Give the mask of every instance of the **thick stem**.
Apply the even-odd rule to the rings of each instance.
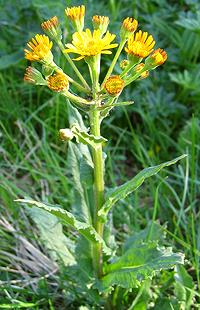
[[[104,202],[104,164],[103,157],[102,144],[98,144],[100,145],[95,149],[93,149],[94,174],[94,188],[95,200],[94,221],[93,219],[95,229],[102,238],[103,236],[103,222],[99,221],[97,213],[102,206]],[[98,277],[101,277],[102,273],[102,263],[103,265],[102,249],[101,244],[98,244],[93,247],[93,262],[96,273]],[[96,136],[100,136],[100,111],[97,110],[96,107],[92,107],[91,110],[90,115],[90,119],[91,133]]]

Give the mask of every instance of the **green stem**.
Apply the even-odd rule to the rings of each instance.
[[[93,149],[94,174],[94,186],[95,202],[94,221],[93,219],[95,229],[100,236],[103,237],[103,224],[98,218],[98,212],[102,206],[104,202],[104,166],[103,157],[102,144],[99,144],[98,148]],[[103,265],[102,249],[101,244],[98,244],[93,246],[93,263],[96,273],[98,277],[101,277],[102,273],[102,263]],[[90,118],[91,133],[96,136],[100,136],[100,111],[98,111],[96,107],[91,107]]]
[[[101,88],[102,89],[106,81],[110,76],[111,75],[115,65],[119,57],[126,42],[126,39],[125,39],[121,41],[119,45],[116,53],[111,64],[105,77],[102,83]]]
[[[86,81],[83,77],[82,75],[76,66],[73,61],[70,57],[65,51],[65,49],[63,43],[59,40],[55,43],[57,43],[61,51],[69,63],[70,65],[73,69],[79,79],[87,90],[88,91],[90,91],[90,88]]]

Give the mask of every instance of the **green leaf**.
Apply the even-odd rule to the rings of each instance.
[[[93,163],[90,151],[88,146],[82,143],[76,144],[70,141],[68,144],[69,147],[68,152],[68,166],[72,173],[74,185],[74,197],[75,199],[74,204],[72,207],[74,213],[82,222],[82,220],[88,223],[91,223],[91,215],[93,204],[90,205],[89,201],[90,193],[91,189],[93,185]],[[79,128],[83,131],[88,131],[84,124],[82,117],[78,110],[74,107],[68,101],[68,109],[70,128],[74,123],[78,124]],[[91,177],[89,182],[88,183],[89,177]],[[85,198],[87,194],[87,199]]]
[[[111,255],[111,251],[106,245],[104,241],[101,237],[96,231],[92,225],[76,220],[76,219],[73,214],[59,207],[54,207],[43,203],[28,199],[18,199],[14,201],[20,202],[29,206],[35,205],[35,206],[48,212],[54,215],[63,221],[63,224],[72,226],[75,229],[87,239],[92,242],[94,243],[98,243],[102,244],[102,248],[104,253],[107,255]]]
[[[139,245],[150,240],[150,241],[154,241],[157,242],[163,240],[165,237],[162,226],[155,222],[153,223],[150,222],[146,228],[145,229],[135,233],[129,237],[127,239],[124,244],[123,249],[125,251],[132,247],[133,243],[135,245],[133,246]],[[151,235],[149,240],[149,234],[151,230]]]
[[[99,210],[98,215],[104,219],[109,211],[112,207],[114,205],[121,199],[123,199],[141,186],[145,179],[150,177],[156,174],[162,169],[165,167],[169,166],[186,157],[187,155],[185,154],[183,155],[178,157],[172,160],[153,167],[146,168],[139,172],[134,178],[122,185],[113,190],[106,198],[106,201],[101,209]]]
[[[91,134],[89,134],[85,131],[82,131],[78,125],[79,124],[73,124],[71,128],[71,130],[73,133],[76,139],[77,143],[82,143],[88,145],[89,145],[95,149],[98,148],[99,144],[105,144],[106,141],[107,143],[107,139],[106,139],[101,136],[95,136]]]
[[[40,236],[42,241],[44,245],[47,249],[53,261],[60,261],[66,266],[74,265],[75,261],[74,257],[68,249],[71,242],[71,249],[73,246],[72,241],[67,238],[64,234],[62,230],[62,225],[54,215],[50,214],[43,210],[38,208],[27,208],[28,213],[36,224],[40,232]]]
[[[175,267],[175,272],[174,276],[175,280],[174,287],[175,295],[179,301],[179,302],[183,302],[186,309],[190,309],[190,308],[193,303],[193,299],[195,291],[195,285],[192,278],[188,273],[184,267],[184,266],[179,265]]]
[[[157,272],[163,269],[168,269],[173,267],[177,264],[183,264],[183,260],[184,258],[183,254],[177,253],[173,253],[171,248],[158,248],[155,242],[149,242],[149,243],[134,247],[130,248],[125,254],[109,265],[106,266],[104,271],[105,275],[102,279],[102,288],[106,290],[110,287],[114,285],[118,285],[124,288],[131,288],[138,287],[141,283],[143,281],[147,279],[151,279]]]
[[[90,210],[86,202],[83,184],[86,181],[81,179],[81,174],[86,174],[86,163],[88,165],[87,170],[90,168],[90,172],[91,172],[93,177],[93,168],[90,166],[93,164],[92,161],[88,162],[88,157],[85,157],[81,152],[80,148],[72,142],[68,142],[68,157],[69,169],[71,169],[73,180],[74,187],[73,191],[74,195],[74,202],[72,206],[72,209],[74,213],[79,219],[84,221],[88,223],[91,223],[91,217]],[[92,176],[91,181],[94,180]]]

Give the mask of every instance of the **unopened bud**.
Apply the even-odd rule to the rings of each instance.
[[[112,96],[117,96],[121,93],[123,89],[125,84],[123,79],[119,76],[118,75],[114,75],[114,76],[109,77],[105,83],[105,85],[104,86],[108,94]]]
[[[127,17],[123,22],[121,28],[120,32],[120,36],[122,40],[125,40],[129,38],[131,34],[133,34],[136,30],[138,26],[138,21],[136,19]]]
[[[167,59],[167,53],[162,49],[159,48],[153,52],[146,60],[145,62],[146,66],[149,66],[147,67],[151,70],[154,69],[158,66],[162,65]]]
[[[40,72],[41,71],[39,71],[33,67],[29,66],[30,67],[27,67],[25,72],[24,79],[25,82],[37,85],[45,85],[47,84],[46,80],[45,80]]]
[[[41,26],[45,33],[50,37],[55,40],[60,40],[62,38],[62,34],[59,22],[57,16],[55,16],[50,19],[42,23]]]
[[[93,25],[93,26],[95,30],[100,29],[101,34],[102,36],[105,32],[106,33],[108,27],[109,21],[109,17],[105,16],[101,16],[95,15],[95,17],[94,15],[92,19]]]
[[[69,18],[75,31],[79,31],[78,32],[83,30],[84,26],[85,8],[85,6],[83,5],[80,6],[68,8],[65,9],[66,16]]]
[[[47,84],[50,89],[56,92],[67,91],[69,87],[69,82],[67,77],[64,73],[58,72],[48,78],[47,80]]]
[[[62,141],[69,141],[73,139],[74,135],[70,129],[66,128],[67,129],[60,129],[59,132],[59,136]]]

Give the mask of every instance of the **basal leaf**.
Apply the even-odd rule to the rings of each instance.
[[[20,202],[29,206],[35,205],[35,206],[48,212],[54,215],[58,218],[62,220],[63,224],[72,226],[75,229],[87,239],[92,242],[94,243],[98,243],[102,244],[102,248],[105,254],[107,255],[111,255],[111,251],[106,245],[104,241],[101,237],[96,231],[92,225],[76,220],[76,219],[73,214],[59,207],[55,207],[39,202],[33,200],[25,199],[18,199],[14,201]]]
[[[139,172],[134,178],[122,185],[113,190],[106,198],[106,201],[101,209],[99,210],[98,215],[103,217],[104,218],[112,207],[114,205],[121,199],[123,199],[134,191],[139,187],[140,187],[145,180],[145,179],[150,177],[158,173],[163,168],[174,164],[178,161],[187,156],[188,155],[183,155],[178,157],[172,160],[153,167],[146,168]]]
[[[114,285],[118,285],[125,288],[133,288],[139,286],[141,282],[145,280],[153,277],[159,270],[172,268],[175,264],[183,264],[184,255],[177,253],[173,253],[171,248],[158,248],[155,242],[148,242],[150,243],[143,244],[139,246],[133,247],[126,251],[124,255],[117,259],[116,261],[105,267],[105,274],[102,280],[102,286],[105,290]]]

